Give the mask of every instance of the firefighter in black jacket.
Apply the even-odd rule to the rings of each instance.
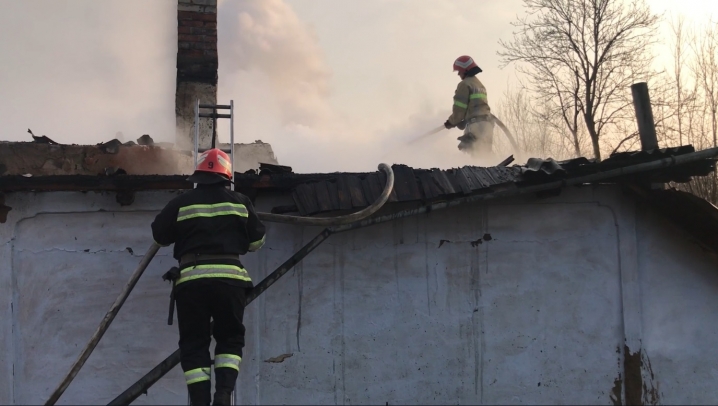
[[[265,242],[265,229],[258,217],[249,198],[227,188],[232,177],[231,159],[220,149],[212,149],[200,154],[195,172],[187,180],[197,184],[196,188],[173,199],[157,216],[151,226],[155,242],[162,246],[174,245],[174,256],[179,262],[180,275],[176,282],[175,296],[179,329],[181,361],[192,405],[209,405],[211,398],[211,361],[209,349],[212,334],[216,341],[214,360],[216,382],[215,387],[214,405],[229,405],[239,370],[244,344],[245,329],[243,322],[245,291],[253,286],[249,275],[240,261],[240,256],[259,249]],[[210,319],[214,320],[214,329],[210,332]]]

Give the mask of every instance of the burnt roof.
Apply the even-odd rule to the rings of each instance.
[[[692,145],[647,151],[628,152],[615,154],[600,162],[582,157],[564,161],[549,159],[530,158],[525,165],[487,167],[467,166],[445,170],[412,168],[405,165],[392,165],[396,181],[388,202],[427,201],[477,193],[485,193],[508,188],[518,188],[563,179],[569,179],[696,152]],[[301,215],[311,215],[324,212],[362,208],[375,201],[382,191],[387,176],[383,172],[298,174],[286,166],[262,164],[259,172],[235,173],[236,189],[252,195],[259,190],[275,190],[291,192],[295,205],[278,208],[276,212],[297,212]],[[66,190],[83,191],[90,190],[125,191],[175,189],[191,189],[192,185],[184,175],[134,175],[107,168],[104,173],[96,175],[69,175],[35,176],[8,175],[0,176],[0,192],[25,191],[57,191]],[[640,175],[626,176],[603,181],[619,182],[629,180],[640,182],[686,182],[693,176],[703,176],[711,173],[715,165],[715,159],[705,159],[691,163],[651,170]]]
[[[716,160],[714,151],[696,152],[691,145],[674,148],[618,153],[600,162],[585,158],[557,161],[550,159],[531,158],[523,165],[488,167],[467,166],[443,170],[411,168],[405,165],[392,165],[396,181],[388,202],[429,202],[456,197],[531,187],[538,185],[560,188],[564,185],[582,182],[624,183],[643,193],[641,197],[669,218],[688,230],[705,247],[718,252],[718,209],[704,200],[684,192],[670,191],[654,191],[634,186],[652,183],[687,182],[691,177],[708,175],[714,170]],[[387,177],[383,172],[358,173],[295,173],[287,166],[261,164],[259,172],[235,173],[235,188],[251,196],[262,190],[274,190],[292,194],[294,205],[273,208],[274,213],[297,212],[301,215],[365,208],[380,195]],[[128,174],[122,167],[105,167],[99,174],[0,175],[0,199],[3,192],[32,191],[116,191],[121,205],[131,204],[135,190],[174,190],[191,189],[194,185],[186,180],[187,175],[148,175]],[[693,153],[711,157],[677,165],[655,165],[652,169],[629,175],[623,169],[646,163],[670,160]],[[48,142],[39,149],[50,149],[53,159],[60,159],[63,147]],[[143,154],[162,152],[137,148]],[[0,204],[0,217],[5,217],[4,205]],[[86,156],[98,156],[96,151],[90,150]],[[87,151],[73,151],[79,158]],[[101,171],[95,166],[86,171]],[[593,180],[583,182],[594,175]]]
[[[395,176],[394,189],[390,197],[390,202],[427,201],[477,193],[486,193],[508,188],[516,188],[559,180],[579,177],[695,152],[692,145],[644,152],[615,154],[602,162],[581,158],[564,161],[532,158],[524,165],[489,167],[466,166],[447,170],[433,169],[417,169],[402,165],[392,165]],[[312,179],[310,174],[303,179],[293,173],[283,180],[293,179],[296,183],[291,187],[296,209],[301,215],[310,215],[323,212],[352,209],[365,207],[377,199],[382,190],[386,177],[382,172],[368,173],[347,173],[327,174],[325,178]],[[643,174],[610,179],[614,182],[629,180],[644,183],[687,182],[693,176],[704,176],[712,172],[715,165],[714,158],[681,165],[652,170]]]
[[[121,169],[132,175],[171,175],[182,173],[183,168],[191,168],[193,163],[191,153],[171,148],[165,148],[141,137],[142,145],[131,143],[122,144],[116,139],[105,143],[94,145],[70,145],[58,144],[51,140],[46,142],[40,137],[36,137],[36,142],[0,142],[0,175],[6,176],[15,175],[29,175],[33,177],[77,175],[101,176],[110,170],[115,171]]]

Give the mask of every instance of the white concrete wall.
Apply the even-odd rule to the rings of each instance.
[[[15,194],[8,199],[13,209],[7,223],[0,226],[0,239],[4,248],[0,268],[2,297],[13,305],[3,308],[3,326],[0,344],[9,357],[2,363],[0,399],[1,404],[43,404],[73,363],[152,242],[149,227],[160,199],[165,200],[170,194],[138,195],[135,203],[126,210],[120,208],[111,195],[68,193],[47,193],[43,194]],[[157,256],[85,366],[60,400],[62,404],[97,404],[111,399],[148,370],[147,365],[161,361],[177,346],[176,327],[166,326],[169,287],[159,276],[173,263],[169,250],[163,250]],[[172,371],[169,379],[141,400],[146,404],[156,404],[181,397],[181,387],[172,383],[181,377],[180,371]]]
[[[638,219],[640,287],[642,301],[643,359],[655,377],[654,385],[648,385],[649,393],[659,395],[663,404],[718,404],[718,353],[715,348],[718,341],[718,257],[706,253],[683,232],[651,213],[641,212]]]
[[[565,191],[562,196],[538,201],[531,197],[451,209],[332,236],[249,307],[246,314],[247,340],[238,397],[241,404],[588,404],[613,404],[612,396],[625,388],[624,344],[644,358],[643,379],[648,403],[717,403],[716,362],[718,260],[696,248],[686,237],[608,187]],[[6,223],[0,225],[0,296],[5,303],[0,320],[0,404],[42,404],[72,364],[151,242],[149,226],[155,213],[174,194],[167,192],[139,193],[133,206],[119,208],[112,194],[74,193],[11,194],[5,203],[13,208]],[[161,249],[89,361],[58,404],[105,404],[177,348],[176,326],[166,326],[169,287],[159,276],[173,264],[170,249]],[[259,253],[247,255],[244,262],[257,283],[321,230],[269,224],[268,243]],[[186,394],[180,369],[176,368],[134,404],[186,404]],[[266,211],[279,201],[264,198],[257,206]],[[278,363],[265,361],[284,354],[291,356]]]

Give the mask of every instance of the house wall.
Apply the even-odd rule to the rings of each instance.
[[[718,259],[699,250],[687,237],[609,186],[566,190],[560,196],[542,200],[526,197],[464,206],[334,235],[248,307],[246,312],[247,344],[239,382],[238,401],[242,404],[404,404],[489,403],[611,404],[635,400],[651,403],[717,403],[714,343],[718,330],[715,310]],[[13,208],[6,223],[0,225],[0,310],[0,404],[43,404],[85,344],[152,242],[149,223],[174,192],[140,192],[131,206],[120,207],[111,193],[10,193],[5,204]],[[164,248],[156,256],[100,344],[57,404],[105,404],[177,348],[176,325],[166,325],[169,286],[159,278],[173,263],[170,249]],[[243,260],[257,283],[321,230],[269,223],[267,246]],[[134,404],[185,404],[186,393],[180,368],[175,368]],[[285,199],[261,196],[257,207],[265,212]]]
[[[718,339],[718,259],[715,254],[709,254],[696,244],[682,242],[691,240],[684,232],[648,211],[640,209],[638,219],[640,289],[642,302],[643,353],[641,357],[648,369],[648,376],[655,375],[655,383],[648,386],[649,400],[658,395],[663,404],[718,404],[718,391],[715,384],[718,379],[718,353],[714,350]]]

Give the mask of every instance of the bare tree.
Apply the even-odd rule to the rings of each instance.
[[[671,21],[672,38],[669,43],[673,59],[673,67],[670,73],[659,79],[665,86],[660,88],[659,97],[659,110],[654,115],[660,142],[664,145],[679,145],[692,144],[697,150],[716,146],[716,136],[718,101],[718,27],[710,23],[704,28],[687,26],[682,17]],[[690,182],[672,185],[679,188],[718,204],[718,180],[715,173],[711,176],[693,178]]]
[[[567,86],[565,86],[559,81],[559,77],[552,73],[542,76],[550,80],[542,85],[539,81],[533,80],[534,87],[538,89],[540,107],[532,109],[537,116],[549,123],[561,134],[565,134],[567,130],[570,137],[570,141],[576,157],[582,156],[581,147],[581,128],[579,118],[581,114],[580,82],[577,68],[575,69]],[[556,125],[557,119],[561,125]],[[545,88],[546,83],[551,87]]]
[[[546,110],[546,105],[536,105],[523,85],[519,85],[518,88],[509,88],[505,91],[500,103],[496,107],[497,113],[505,124],[511,129],[522,151],[533,156],[552,157],[556,159],[566,159],[576,157],[573,136],[567,132],[561,118]],[[578,145],[579,151],[582,145]]]
[[[527,16],[519,19],[514,24],[518,29],[510,42],[499,41],[504,50],[498,52],[504,66],[517,62],[520,71],[528,76],[530,85],[537,94],[537,101],[552,104],[562,116],[569,130],[574,132],[576,139],[579,133],[572,124],[580,114],[591,140],[594,156],[599,161],[601,157],[600,137],[605,130],[618,121],[620,116],[631,106],[629,85],[646,76],[653,57],[649,50],[654,41],[658,17],[652,13],[643,0],[635,0],[627,4],[621,0],[524,0]]]
[[[710,115],[711,130],[713,146],[718,146],[718,24],[710,23],[698,41],[695,48],[696,55],[694,67],[695,75],[702,88],[707,109]]]
[[[686,39],[684,25],[685,27],[685,19],[681,16],[670,25],[674,35],[674,43],[673,52],[674,58],[673,77],[675,85],[676,109],[677,132],[679,139],[679,145],[683,145],[683,113],[685,106],[685,97],[683,68],[685,57],[685,49],[684,47]]]
[[[701,89],[701,94],[704,100],[703,105],[707,117],[709,133],[710,144],[713,148],[718,146],[718,24],[711,21],[708,24],[702,34],[694,44],[695,58],[692,66],[695,78]],[[714,202],[718,202],[718,175],[714,170],[713,177],[713,181],[709,192],[710,200]]]

